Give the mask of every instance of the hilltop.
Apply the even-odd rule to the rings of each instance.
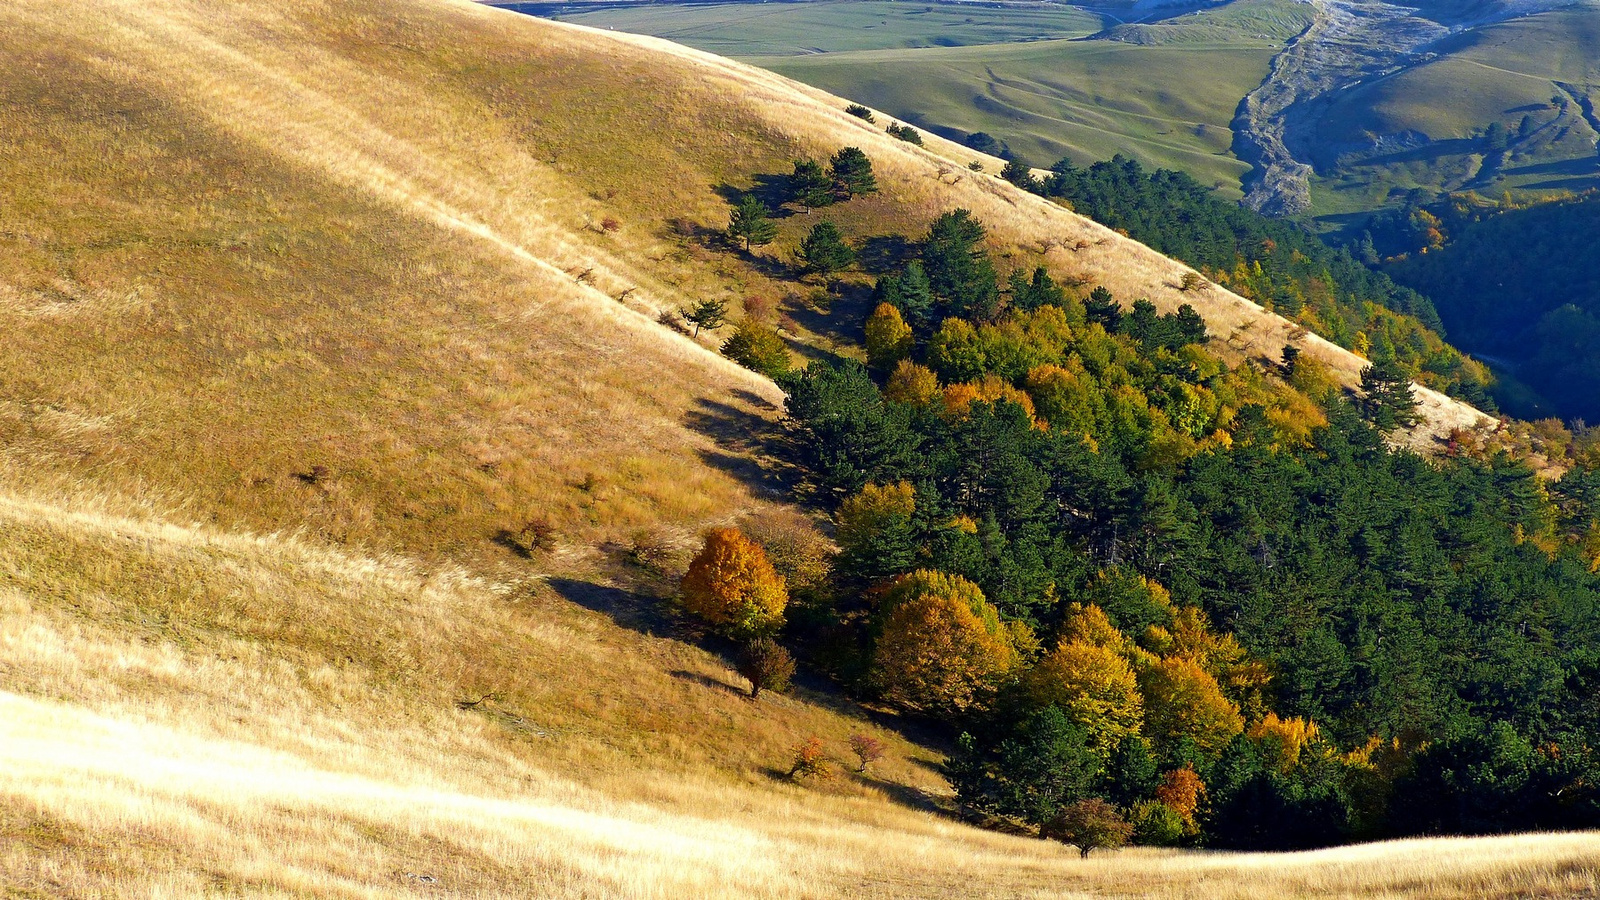
[[[916,149],[843,112],[845,101],[762,71],[656,40],[547,23],[463,2],[358,0],[226,6],[177,0],[72,4],[30,0],[0,9],[14,51],[0,58],[0,154],[10,175],[0,201],[0,501],[0,786],[0,882],[17,894],[387,895],[430,887],[478,896],[920,896],[957,891],[1263,896],[1567,894],[1594,888],[1594,837],[1581,835],[1382,845],[1282,858],[1139,851],[1085,865],[1057,845],[973,829],[951,818],[940,749],[897,718],[813,688],[751,704],[719,655],[682,640],[661,591],[685,544],[706,526],[730,522],[815,541],[809,514],[784,504],[783,477],[758,440],[780,415],[778,388],[661,321],[696,299],[776,297],[793,319],[792,352],[823,358],[846,350],[831,335],[855,328],[807,311],[755,262],[709,249],[702,236],[727,224],[728,195],[804,156],[860,145],[876,162],[881,191],[847,213],[913,234],[954,205],[987,223],[992,253],[1020,267],[1040,263],[1168,310],[1194,302],[1228,361],[1271,359],[1292,340],[1352,385],[1364,362],[1219,287],[1182,291],[1184,266],[992,176],[1001,162],[932,136]],[[814,791],[781,778],[793,745],[814,734],[837,749],[852,731],[877,735],[890,749],[880,768]],[[1421,447],[1482,414],[1424,391],[1428,424],[1406,438]],[[801,223],[785,220],[777,251],[793,247]]]

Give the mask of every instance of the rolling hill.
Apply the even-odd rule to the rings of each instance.
[[[947,798],[938,750],[905,738],[915,729],[817,690],[751,704],[720,657],[681,640],[658,589],[690,535],[722,522],[815,541],[807,514],[781,504],[759,437],[779,415],[777,387],[659,321],[697,298],[786,296],[760,264],[710,250],[698,236],[726,223],[727,194],[804,156],[859,144],[877,161],[881,193],[849,212],[913,232],[949,206],[968,206],[989,225],[994,252],[1019,265],[1041,262],[1169,309],[1196,302],[1228,359],[1270,358],[1293,339],[1352,384],[1363,362],[1218,288],[1181,292],[1182,265],[965,165],[999,163],[935,138],[915,149],[842,112],[845,102],[768,73],[660,41],[555,24],[451,0],[310,0],[220,7],[195,0],[24,1],[0,9],[9,52],[0,58],[0,244],[0,707],[0,883],[14,896],[385,896],[434,890],[472,896],[924,896],[941,893],[1215,896],[1571,896],[1597,884],[1592,834],[1392,844],[1283,857],[1140,851],[1086,863],[1056,844],[976,830],[935,812]],[[814,734],[836,748],[854,731],[879,736],[891,752],[873,771],[807,790],[781,778],[794,744]],[[826,356],[839,325],[787,298],[794,353]],[[1425,392],[1429,424],[1408,437],[1420,447],[1481,413]],[[785,220],[777,251],[794,246],[801,224]]]

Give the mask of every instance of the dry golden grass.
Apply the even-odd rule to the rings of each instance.
[[[655,635],[661,611],[592,551],[649,528],[651,541],[679,546],[705,525],[769,511],[740,438],[775,416],[776,388],[655,322],[659,312],[705,296],[781,295],[793,286],[693,237],[726,221],[726,190],[853,142],[877,159],[883,193],[834,211],[845,228],[917,232],[940,210],[967,205],[992,227],[996,251],[1020,265],[1043,258],[1120,292],[1175,306],[1182,267],[965,166],[973,154],[937,139],[913,149],[842,113],[843,102],[771,75],[659,42],[559,26],[451,0],[315,0],[222,4],[188,0],[13,0],[0,14],[0,596],[0,882],[8,896],[708,896],[1570,896],[1595,889],[1598,840],[1586,835],[1377,846],[1290,857],[1126,853],[1087,863],[1050,844],[972,830],[931,811],[946,792],[936,754],[826,695],[745,701],[740,682],[714,654]],[[802,738],[821,735],[840,759],[852,730],[879,735],[891,752],[870,776],[804,788],[773,777]],[[1283,323],[1213,288],[1204,312],[1228,339],[1255,328],[1267,353]],[[537,517],[554,525],[559,547],[523,560],[492,539]],[[765,258],[778,259],[807,222],[794,216]]]
[[[543,586],[496,583],[392,560],[361,559],[286,537],[251,537],[153,520],[136,508],[3,493],[0,504],[0,854],[0,885],[12,896],[394,896],[422,890],[481,897],[1043,897],[1138,896],[1181,898],[1588,896],[1600,885],[1600,835],[1563,835],[1394,843],[1282,856],[1129,851],[1082,862],[1070,848],[973,829],[921,808],[944,792],[933,755],[849,711],[802,697],[749,702],[726,687],[737,681],[714,657],[676,642],[651,638],[552,597]],[[800,787],[773,776],[804,736],[822,735],[838,761],[853,730],[879,735],[891,750],[866,778],[843,774],[830,784]],[[497,698],[473,710],[457,706],[492,690]]]
[[[712,436],[732,423],[774,416],[775,388],[655,322],[660,312],[708,296],[781,298],[795,287],[692,237],[726,223],[727,193],[803,154],[822,158],[845,143],[861,144],[878,163],[882,193],[829,211],[852,233],[919,232],[938,211],[966,205],[991,227],[995,251],[1016,266],[1039,262],[1166,307],[1196,301],[1231,359],[1276,355],[1293,326],[1220,289],[1180,293],[1183,267],[1056,206],[964,168],[974,153],[932,136],[918,149],[842,112],[844,102],[768,73],[653,39],[562,26],[462,2],[394,0],[213,4],[184,0],[21,1],[0,9],[8,52],[0,57],[0,155],[8,175],[0,206],[0,447],[10,460],[118,493],[160,492],[198,518],[258,530],[305,528],[336,542],[451,558],[508,561],[488,540],[537,516],[549,518],[567,546],[586,547],[659,523],[687,535],[754,501]],[[1418,442],[1475,418],[1475,411],[1424,392],[1433,419]],[[1351,384],[1362,361],[1310,338],[1311,349]],[[792,216],[765,259],[781,260],[813,217]]]

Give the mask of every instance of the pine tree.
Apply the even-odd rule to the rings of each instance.
[[[1418,422],[1417,403],[1409,378],[1392,358],[1378,361],[1362,370],[1360,383],[1361,391],[1359,405],[1364,416],[1379,430],[1386,432],[1398,427],[1408,427]]]
[[[810,160],[800,160],[795,162],[793,171],[787,180],[787,193],[790,200],[801,205],[808,214],[813,209],[830,205],[834,200],[832,189],[833,184],[828,175],[818,163]]]
[[[1116,332],[1121,329],[1122,315],[1121,308],[1110,291],[1102,286],[1097,286],[1091,292],[1085,304],[1087,322],[1100,324],[1109,332]]]
[[[695,327],[694,337],[698,337],[701,328],[714,331],[726,323],[727,304],[726,300],[707,299],[697,302],[689,311],[684,313],[685,319]]]
[[[802,243],[796,255],[808,271],[817,274],[826,282],[836,273],[852,264],[855,259],[855,253],[845,242],[837,227],[829,221],[822,221],[813,226]]]
[[[777,232],[776,226],[769,220],[767,207],[752,194],[744,194],[734,209],[727,232],[730,239],[743,240],[747,251],[756,246],[768,244],[775,239]]]
[[[829,172],[832,179],[835,195],[841,199],[849,199],[855,196],[874,193],[877,189],[871,161],[858,147],[845,147],[836,153],[830,161]]]

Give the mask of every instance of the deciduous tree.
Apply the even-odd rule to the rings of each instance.
[[[680,584],[683,607],[729,636],[748,638],[766,635],[781,626],[788,595],[784,579],[775,572],[761,547],[748,539],[737,528],[720,528],[708,532],[703,547],[691,563]]]
[[[875,653],[875,675],[887,698],[909,709],[940,713],[957,713],[973,707],[1018,661],[1009,633],[977,586],[963,578],[924,569],[902,577],[882,600],[883,622]]]

